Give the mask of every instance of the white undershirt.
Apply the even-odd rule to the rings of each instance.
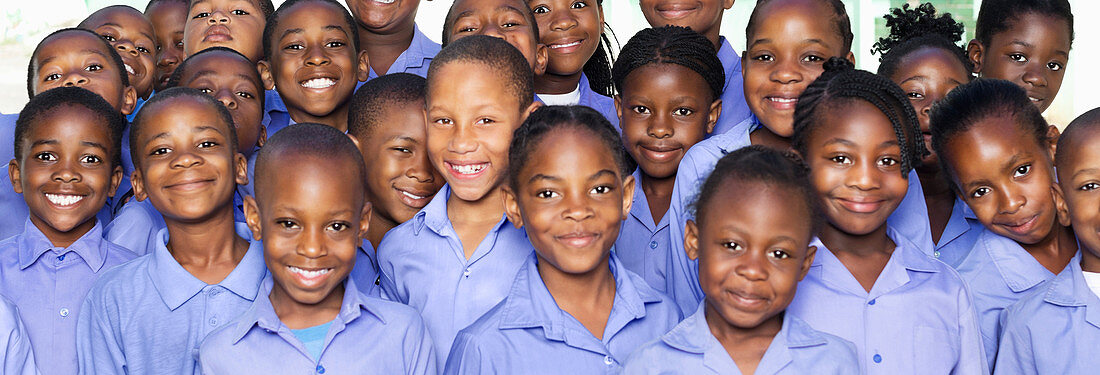
[[[1083,271],[1083,275],[1086,283],[1096,296],[1100,296],[1100,273],[1098,273]]]
[[[538,94],[539,99],[546,105],[575,105],[579,103],[580,95],[579,85],[573,91],[565,94]]]

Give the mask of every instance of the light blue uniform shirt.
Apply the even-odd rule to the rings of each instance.
[[[92,285],[101,273],[137,257],[134,253],[103,239],[101,225],[97,224],[67,248],[54,247],[49,240],[28,218],[24,226],[23,233],[0,242],[0,293],[6,296],[19,307],[33,348],[42,362],[38,365],[45,374],[77,374],[77,319],[82,303]]]
[[[1093,354],[1100,345],[1100,300],[1085,282],[1081,267],[1075,259],[1065,270],[1006,309],[1001,315],[1003,329],[995,369],[996,374],[1083,374],[1096,373],[1100,367],[1100,357]]]
[[[1016,302],[1036,286],[1055,276],[1016,242],[1008,238],[998,235],[987,229],[982,229],[970,253],[956,269],[973,292],[974,303],[978,313],[986,360],[991,367],[996,356],[1001,329],[999,317],[1003,309]]]
[[[355,264],[353,268],[348,275],[348,279],[352,281],[360,292],[368,296],[375,297],[381,297],[380,276],[378,270],[378,265],[374,248],[369,241],[363,240],[361,245],[357,250]]]
[[[437,374],[436,360],[431,342],[420,316],[411,308],[400,304],[366,296],[358,292],[355,283],[346,283],[340,311],[325,335],[319,358],[315,359],[303,344],[278,317],[268,296],[273,285],[273,280],[269,274],[263,281],[260,295],[246,312],[233,322],[209,334],[199,349],[199,360],[203,374],[387,374]]]
[[[456,336],[444,374],[619,374],[622,364],[633,351],[645,343],[655,339],[676,325],[680,318],[678,310],[667,297],[648,287],[640,276],[625,269],[612,252],[609,263],[616,285],[614,301],[601,339],[597,339],[588,329],[567,312],[560,309],[541,278],[537,268],[537,257],[532,253],[517,274],[506,299]]]
[[[718,121],[711,136],[716,136],[734,130],[741,132],[746,125],[744,121],[752,117],[752,113],[745,100],[744,93],[741,59],[726,38],[720,37],[720,47],[716,53],[723,66],[726,81],[722,93],[722,110]]]
[[[666,253],[670,251],[669,240],[669,217],[668,212],[662,217],[659,223],[654,223],[647,199],[641,184],[642,172],[640,168],[633,173],[635,181],[633,203],[628,217],[623,221],[619,236],[613,249],[617,254],[619,259],[627,269],[641,276],[649,286],[662,293],[665,288],[665,270],[667,263]]]
[[[445,363],[447,354],[458,331],[474,322],[506,297],[519,269],[532,251],[525,232],[516,228],[503,216],[479,244],[468,260],[462,244],[447,215],[447,200],[451,197],[449,185],[444,185],[427,205],[411,219],[389,231],[380,244],[377,254],[382,281],[383,292],[392,300],[410,305],[420,312],[432,337],[439,363]]]
[[[705,314],[705,302],[694,313],[658,340],[646,344],[634,352],[626,362],[623,374],[713,374],[738,375],[743,374],[726,350],[709,329]],[[860,370],[856,357],[856,349],[853,344],[836,336],[815,330],[806,323],[792,314],[784,314],[782,328],[772,340],[756,368],[754,373],[758,375],[801,375],[808,374],[823,375],[827,374],[846,375],[859,374]]]
[[[896,245],[891,257],[868,293],[842,262],[816,238],[813,243],[817,248],[815,259],[806,277],[799,283],[797,293],[786,311],[799,317],[816,329],[841,337],[855,344],[862,370],[868,374],[987,374],[989,370],[984,360],[977,318],[967,286],[953,269],[927,255],[889,226],[887,233]]]
[[[0,239],[4,239],[21,233],[23,229],[23,223],[29,216],[29,211],[22,194],[16,193],[13,189],[12,182],[6,168],[0,174],[0,212],[4,212],[0,217]],[[2,114],[0,118],[0,160],[4,161],[4,166],[14,158],[14,134],[18,114]]]
[[[595,109],[600,113],[621,133],[620,123],[615,106],[613,98],[603,95],[592,90],[588,79],[582,72],[578,87],[580,97],[577,104],[589,107]]]
[[[976,216],[961,199],[956,198],[952,210],[951,215],[941,236],[939,241],[935,246],[934,256],[945,263],[956,268],[968,255],[979,235],[984,228]]]
[[[77,329],[77,350],[81,374],[197,374],[196,357],[200,343],[206,335],[236,318],[246,311],[256,298],[262,280],[267,271],[260,242],[252,242],[247,252],[235,269],[219,284],[209,285],[196,278],[181,266],[167,249],[168,231],[163,229],[159,234],[161,239],[155,251],[104,273],[92,288],[82,308]],[[243,236],[247,235],[247,227],[238,223],[237,232]]]
[[[433,41],[420,31],[418,27],[414,24],[414,34],[410,45],[406,50],[402,52],[384,74],[404,72],[414,74],[422,77],[426,77],[431,61],[441,49],[441,45]],[[370,68],[368,81],[381,75]],[[364,83],[363,81],[357,85],[357,89]]]
[[[20,318],[20,314],[15,304],[3,296],[0,296],[0,352],[0,373],[11,375],[35,375],[39,373],[35,366],[35,360],[26,329]]]
[[[139,255],[144,255],[153,251],[160,242],[158,233],[167,227],[162,214],[155,208],[148,198],[142,201],[132,198],[119,209],[114,219],[105,228],[104,237],[110,241],[126,248]],[[244,186],[238,184],[234,199],[234,221],[238,223],[245,223],[242,197]]]

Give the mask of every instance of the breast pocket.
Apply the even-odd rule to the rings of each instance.
[[[923,326],[915,326],[914,373],[927,374],[949,374],[959,359],[959,345],[957,336],[942,328]]]

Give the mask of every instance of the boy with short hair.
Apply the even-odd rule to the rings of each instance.
[[[388,3],[371,0],[354,0],[346,2],[358,25],[358,35],[361,43],[359,51],[367,51],[370,63],[368,80],[388,74],[399,73],[411,73],[422,77],[426,76],[431,61],[441,48],[440,44],[433,41],[421,32],[415,23],[415,17],[421,0],[404,0]]]

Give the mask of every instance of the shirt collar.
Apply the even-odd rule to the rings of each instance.
[[[728,358],[728,354],[717,339],[711,332],[706,320],[705,310],[706,302],[700,304],[695,313],[684,320],[660,339],[671,347],[687,352],[704,355],[704,364],[713,369],[721,369]],[[827,340],[820,332],[815,330],[806,323],[792,314],[784,313],[782,327],[773,339],[761,361],[762,366],[766,359],[770,366],[778,368],[792,360],[790,350],[794,349],[818,346],[827,344]]]
[[[894,228],[887,226],[887,234],[895,244],[895,249],[887,264],[880,274],[870,292],[872,298],[885,294],[909,282],[909,271],[927,273],[939,272],[942,268],[937,266],[936,261],[928,256],[909,240],[900,235]],[[868,293],[858,283],[847,268],[818,238],[814,238],[811,244],[818,247],[810,272],[815,273],[822,281],[849,291],[858,291],[864,294]]]
[[[1085,307],[1085,320],[1096,327],[1100,327],[1100,300],[1086,283],[1079,261],[1080,251],[1076,257],[1072,260],[1065,270],[1051,279],[1044,300],[1048,303],[1058,306],[1067,307]]]
[[[424,208],[417,212],[412,220],[414,235],[419,235],[420,231],[426,226],[438,234],[442,233],[450,221],[447,215],[447,201],[449,198],[451,189],[448,184],[444,184]]]
[[[196,278],[178,263],[166,247],[169,239],[168,229],[164,228],[157,233],[158,241],[152,255],[151,263],[148,272],[153,284],[165,304],[172,310],[177,309],[209,285]],[[255,299],[262,279],[267,272],[263,257],[262,243],[258,241],[251,241],[251,236],[247,226],[243,223],[236,223],[236,232],[250,242],[249,248],[243,258],[228,276],[217,284],[229,290],[240,297],[250,301]]]
[[[238,343],[254,326],[271,332],[290,331],[277,316],[269,297],[274,284],[272,275],[268,272],[259,285],[258,290],[259,294],[247,311],[243,314],[234,328],[232,337],[234,344]],[[379,320],[382,325],[386,324],[386,319],[383,315],[381,309],[376,308],[366,296],[359,292],[354,282],[345,278],[343,296],[340,310],[334,322],[337,333],[353,321],[362,316],[362,312],[365,311]]]
[[[732,127],[727,132],[714,135],[702,142],[713,142],[721,151],[723,155],[751,145],[750,134],[761,125],[759,121],[754,115],[750,114],[749,117],[741,121]]]
[[[631,207],[630,214],[647,228],[651,233],[669,226],[669,216],[667,211],[658,223],[654,223],[648,202],[641,184],[642,172],[639,166],[633,174],[635,184],[634,189],[633,203]]]
[[[19,269],[26,269],[32,265],[48,251],[56,249],[59,256],[70,251],[76,253],[89,267],[94,272],[98,272],[105,263],[107,249],[104,243],[101,224],[98,220],[93,227],[76,241],[66,248],[60,248],[53,246],[49,239],[34,224],[30,218],[26,219],[19,249]]]
[[[1016,242],[1008,238],[998,235],[987,229],[983,229],[983,231],[979,236],[976,246],[981,246],[990,256],[994,264],[1009,288],[1014,292],[1018,293],[1029,289],[1052,277],[1053,273],[1048,270]]]

